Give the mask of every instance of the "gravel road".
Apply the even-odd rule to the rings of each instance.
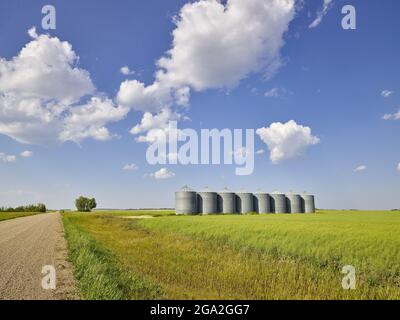
[[[51,300],[58,299],[75,299],[74,280],[71,266],[66,260],[67,252],[66,243],[64,237],[61,217],[59,213],[47,213],[32,216],[13,219],[0,222],[0,299],[24,300],[29,299]],[[42,279],[47,275],[42,273],[42,268],[47,265],[54,266],[56,273],[56,289],[48,289],[46,290],[42,288]]]

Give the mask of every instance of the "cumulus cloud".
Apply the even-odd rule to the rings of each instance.
[[[120,105],[131,108],[138,111],[149,112],[155,113],[161,111],[162,109],[170,106],[172,102],[171,89],[158,82],[154,82],[152,85],[146,86],[143,83],[136,80],[126,80],[121,83],[117,96],[117,100]]]
[[[229,0],[225,2],[213,0],[202,0],[191,2],[184,5],[174,20],[176,26],[172,34],[173,39],[170,50],[157,61],[157,69],[154,82],[148,86],[137,80],[127,80],[122,83],[116,98],[120,105],[141,111],[156,114],[167,108],[171,108],[176,105],[185,106],[189,104],[191,90],[200,91],[209,89],[230,88],[237,86],[241,80],[254,73],[263,73],[266,78],[272,76],[281,65],[280,50],[284,44],[284,35],[295,14],[295,0],[254,0],[250,1],[236,0]]]
[[[391,114],[386,114],[383,116],[382,117],[383,120],[399,120],[400,118],[400,109],[398,112]]]
[[[128,66],[124,66],[120,68],[120,72],[124,75],[131,75],[135,74],[135,72],[131,70],[130,69]]]
[[[8,155],[2,152],[0,152],[0,161],[3,162],[8,163],[17,161],[16,160],[16,156],[14,155]]]
[[[86,137],[103,138],[110,136],[104,126],[108,121],[108,115],[103,115],[103,121],[99,124],[99,120],[86,117],[86,126],[77,120],[78,127],[73,127],[73,123],[84,110],[90,109],[94,115],[104,111],[102,104],[96,103],[98,94],[87,71],[77,66],[79,58],[73,50],[71,44],[48,35],[38,35],[35,28],[31,28],[28,33],[33,39],[15,56],[9,60],[0,58],[0,134],[4,134],[22,143],[29,144],[43,144],[68,140],[77,141]],[[115,119],[114,109],[108,108],[111,120]],[[82,100],[86,97],[91,97],[88,103],[82,105]],[[100,111],[94,111],[98,106]],[[122,107],[116,109],[120,112]],[[90,103],[91,108],[87,107]]]
[[[129,109],[121,106],[115,107],[110,99],[96,97],[92,97],[86,104],[72,108],[69,114],[64,121],[64,128],[60,135],[60,139],[63,141],[71,141],[79,143],[82,140],[90,137],[96,140],[103,141],[113,138],[109,131],[105,126],[108,122],[115,122],[124,118],[129,111]]]
[[[136,139],[138,142],[142,142],[153,143],[157,141],[164,141],[168,138],[170,134],[179,134],[180,130],[178,129],[174,129],[169,127],[169,121],[176,121],[180,119],[181,115],[177,113],[172,112],[170,108],[163,108],[159,114],[154,115],[149,112],[144,113],[143,117],[140,123],[136,125],[131,129],[130,134],[137,135]]]
[[[361,165],[357,167],[354,169],[354,172],[359,172],[364,171],[368,168],[367,167],[366,165]]]
[[[283,160],[297,157],[301,155],[307,147],[318,144],[321,140],[317,137],[312,135],[311,128],[297,124],[294,120],[291,120],[286,123],[272,123],[269,127],[265,127],[257,129],[256,132],[267,146],[270,151],[270,158],[273,164],[277,164]]]
[[[384,90],[381,92],[381,96],[385,98],[387,98],[391,96],[394,92],[389,90]]]
[[[331,0],[324,0],[322,9],[319,10],[315,19],[309,26],[309,28],[314,28],[318,26],[322,21],[324,17],[328,12],[331,8],[333,4],[333,1]]]
[[[283,44],[283,35],[288,28],[288,24],[294,17],[295,6],[294,1],[260,0],[247,1],[237,0],[228,0],[226,5],[218,1],[200,1],[184,5],[175,21],[176,27],[173,33],[173,45],[166,55],[157,62],[162,71],[158,75],[158,80],[170,82],[174,86],[187,85],[198,91],[211,88],[232,87],[249,74],[263,70],[273,73],[280,64],[279,52]]]
[[[128,164],[124,165],[122,169],[126,171],[133,171],[138,169],[138,166],[136,164],[132,163],[130,164]]]
[[[161,168],[161,169],[149,175],[152,177],[153,177],[158,180],[161,179],[168,179],[174,177],[175,175],[176,174],[171,171],[170,171],[166,168]]]
[[[21,157],[28,158],[33,156],[33,152],[28,150],[21,152],[20,155]]]

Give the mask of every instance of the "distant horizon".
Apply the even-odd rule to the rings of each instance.
[[[175,208],[131,208],[127,209],[115,208],[95,208],[97,209],[93,209],[93,211],[138,211],[165,210],[175,210]],[[321,210],[324,211],[363,211],[367,212],[372,211],[400,211],[400,207],[399,209],[394,208],[392,209],[371,209],[367,210],[354,208],[337,209],[327,208],[329,209],[320,208],[316,208],[317,211]],[[66,210],[76,211],[76,207],[75,209],[68,209]],[[49,209],[52,210],[64,210],[62,209]],[[284,214],[286,213],[281,213]]]

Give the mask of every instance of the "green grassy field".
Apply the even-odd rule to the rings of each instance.
[[[63,216],[70,253],[70,258],[75,267],[75,273],[82,298],[91,299],[313,299],[400,299],[400,212],[321,211],[313,215],[274,215],[172,216],[170,211],[164,212],[157,211],[127,212],[119,211],[88,214],[70,213]],[[343,290],[341,286],[342,275],[341,270],[344,265],[353,265],[357,272],[356,290]],[[141,215],[158,217],[145,219],[137,219]]]
[[[9,212],[11,213],[5,212],[0,212],[0,221],[12,219],[20,217],[22,217],[38,214],[40,213],[24,212]]]

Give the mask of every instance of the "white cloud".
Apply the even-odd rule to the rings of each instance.
[[[269,90],[263,95],[266,97],[279,97],[287,94],[290,93],[287,89],[283,88],[273,88]]]
[[[391,114],[386,114],[383,116],[382,117],[383,120],[399,120],[400,118],[400,109],[398,112]]]
[[[271,89],[264,94],[265,97],[278,97],[280,95],[279,92],[279,88],[273,88]]]
[[[130,164],[128,164],[124,165],[122,169],[128,171],[133,171],[138,169],[138,166],[136,164],[132,163]]]
[[[115,122],[124,118],[129,111],[129,109],[121,106],[117,107],[114,107],[113,102],[109,99],[106,98],[92,97],[90,101],[83,105],[72,108],[69,114],[65,119],[64,124],[64,128],[60,135],[60,139],[63,141],[72,141],[78,143],[82,140],[90,137],[96,140],[103,141],[113,138],[109,131],[105,126],[109,122]]]
[[[36,31],[36,27],[31,27],[28,31],[28,35],[32,38],[34,39],[38,38],[38,35]]]
[[[268,127],[259,128],[256,132],[260,137],[264,143],[266,143],[270,151],[270,158],[272,163],[276,164],[282,161],[282,160],[294,158],[300,156],[308,146],[316,145],[320,142],[319,138],[311,134],[311,128],[297,124],[294,120],[291,120],[286,123],[273,123]]]
[[[130,70],[130,68],[128,66],[124,66],[120,68],[120,72],[125,75],[131,75],[135,74],[135,71]]]
[[[189,105],[190,95],[190,88],[186,86],[178,89],[174,92],[174,99],[176,104],[180,106],[187,106]]]
[[[400,173],[400,161],[397,167],[397,171],[399,171]]]
[[[241,80],[253,73],[262,73],[269,78],[281,66],[280,51],[284,43],[283,37],[289,25],[295,14],[295,0],[254,0],[250,1],[236,0],[230,0],[225,3],[213,0],[201,0],[188,3],[183,6],[174,21],[176,26],[172,34],[173,38],[171,48],[165,55],[158,60],[154,83],[147,86],[143,83],[136,80],[127,80],[122,83],[116,98],[120,105],[144,112],[155,114],[166,108],[171,108],[176,105],[185,106],[189,104],[191,90],[200,91],[211,89],[225,88],[229,89],[239,84]]]
[[[367,167],[366,165],[361,165],[357,167],[354,169],[354,172],[359,172],[364,171],[368,168]]]
[[[76,102],[84,95],[93,93],[95,89],[93,84],[87,71],[76,67],[77,56],[68,42],[62,42],[58,38],[45,35],[40,35],[27,44],[15,57],[8,61],[3,59],[0,60],[0,71],[1,69],[0,86],[1,90],[4,95],[17,95],[22,98],[38,98],[45,101],[50,100],[55,100],[64,105],[70,103]]]
[[[152,85],[146,86],[142,83],[136,80],[126,80],[120,84],[120,88],[117,95],[117,100],[120,105],[131,108],[138,111],[149,112],[155,113],[161,111],[162,109],[170,106],[172,101],[171,89],[163,85],[158,82],[154,82]]]
[[[175,86],[188,85],[198,91],[211,88],[232,87],[238,84],[240,80],[244,78],[253,72],[265,71],[271,73],[280,65],[279,51],[283,45],[283,34],[287,31],[289,22],[293,19],[295,11],[295,1],[261,0],[246,1],[238,0],[230,0],[226,4],[216,1],[200,1],[184,5],[175,21],[176,27],[173,33],[173,44],[167,55],[158,60],[158,66],[163,69],[158,75],[159,81],[166,81]]]
[[[9,163],[12,162],[16,161],[16,156],[14,155],[8,155],[2,152],[0,152],[0,161],[3,162]]]
[[[179,134],[180,130],[176,131],[172,129],[173,132],[170,132],[169,121],[179,120],[182,116],[173,112],[168,108],[163,108],[159,114],[154,115],[149,112],[144,113],[140,124],[138,124],[131,129],[130,133],[134,135],[138,135],[135,139],[139,142],[145,142],[152,143],[161,139],[168,138],[169,134]],[[141,133],[145,134],[139,135]]]
[[[399,120],[400,118],[400,109],[399,111],[393,114],[392,117],[394,120]]]
[[[384,90],[381,92],[381,96],[385,98],[387,98],[391,96],[394,92],[389,90]]]
[[[322,21],[324,17],[328,12],[331,8],[333,4],[333,1],[331,0],[324,0],[322,9],[317,12],[317,15],[315,19],[309,26],[309,28],[314,28],[318,26]]]
[[[173,113],[170,109],[166,108],[165,108],[158,114],[154,115],[149,112],[145,113],[142,118],[141,123],[133,127],[130,132],[133,134],[138,134],[152,129],[159,128],[166,128],[168,125],[168,121],[171,119],[180,117],[178,115]]]
[[[255,152],[257,153],[255,154],[260,155],[265,153],[265,150],[264,149],[260,149]]]
[[[104,109],[104,105],[95,101],[104,100],[97,92],[87,71],[77,67],[79,58],[72,49],[71,44],[48,35],[38,35],[35,28],[31,28],[28,32],[32,39],[16,56],[9,60],[0,58],[0,134],[4,134],[22,143],[29,144],[42,144],[58,142],[67,140],[78,141],[86,137],[90,137],[102,140],[110,135],[104,125],[109,121],[115,121],[115,112],[113,108]],[[83,113],[88,112],[95,117],[100,113],[107,111],[111,112],[102,116],[103,120],[93,119],[88,115],[85,117],[86,125],[76,119]],[[91,99],[85,104],[82,100],[87,97]],[[121,108],[116,109],[120,112]],[[77,126],[72,125],[76,122]]]
[[[149,175],[152,177],[153,177],[158,180],[159,179],[168,179],[174,177],[175,175],[176,174],[171,171],[170,171],[166,168],[161,168],[161,169]]]
[[[21,157],[25,157],[26,158],[31,157],[33,156],[33,152],[28,150],[21,152],[20,155]]]

